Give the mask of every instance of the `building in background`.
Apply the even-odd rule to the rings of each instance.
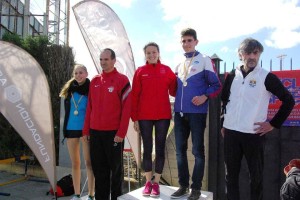
[[[50,40],[55,44],[59,44],[68,45],[69,2],[69,0],[39,0],[38,4],[39,3],[43,2],[45,6],[40,13],[30,7],[32,5],[30,0],[0,0],[0,39],[2,38],[5,32],[15,33],[22,37],[44,35],[48,35]],[[33,3],[38,3],[34,0]]]
[[[26,9],[24,4],[19,0],[4,0],[0,1],[0,38],[3,38],[2,37],[5,32],[15,33],[23,37],[27,36],[27,35],[31,36],[35,36],[44,34],[43,31],[43,25],[33,16],[29,14],[28,13],[26,17],[25,15],[26,13]],[[24,27],[24,25],[27,21],[28,19],[29,25],[28,27]]]

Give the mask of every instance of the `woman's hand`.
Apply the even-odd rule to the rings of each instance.
[[[140,130],[139,126],[138,121],[135,121],[133,126],[135,131],[138,133],[140,132]]]
[[[82,138],[84,142],[89,142],[90,138],[90,136],[84,135],[83,134]]]

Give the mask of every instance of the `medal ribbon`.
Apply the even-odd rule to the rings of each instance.
[[[196,51],[194,51],[194,52],[188,66],[186,68],[186,64],[185,63],[187,62],[184,62],[184,84],[186,82],[186,78],[188,73],[188,71],[191,65],[195,55]]]
[[[77,103],[77,105],[74,99],[73,93],[71,93],[72,99],[75,107],[75,111],[78,111],[78,106],[83,96],[84,95],[81,95]]]

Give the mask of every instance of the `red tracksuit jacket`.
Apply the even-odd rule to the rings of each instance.
[[[131,117],[133,121],[142,120],[152,120],[167,119],[171,119],[171,107],[169,98],[169,94],[175,96],[176,92],[177,82],[176,76],[172,70],[168,66],[161,64],[159,60],[157,64],[152,64],[146,63],[146,65],[139,67],[134,74],[132,90],[132,108]]]
[[[130,83],[128,79],[125,75],[121,74],[115,69],[112,72],[108,73],[103,72],[93,78],[90,84],[90,88],[89,92],[88,101],[85,119],[83,131],[83,135],[89,135],[91,129],[102,131],[111,130],[117,130],[116,136],[123,138],[126,136],[127,131],[129,123],[131,107],[131,90]]]

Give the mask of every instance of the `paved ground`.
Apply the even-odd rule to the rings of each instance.
[[[51,194],[47,196],[46,193],[50,190],[51,186],[47,179],[43,169],[39,165],[35,165],[30,159],[27,166],[24,162],[0,163],[0,200],[49,200],[56,199]],[[129,190],[129,184],[128,180],[130,180],[130,189],[131,191],[140,187],[142,183],[139,183],[136,179],[137,170],[131,166],[128,170],[126,163],[123,168],[127,172],[124,178],[124,184],[123,193],[127,193]],[[62,155],[62,161],[64,157],[65,162],[63,166],[57,166],[56,170],[57,180],[66,175],[71,174],[71,164],[65,161],[69,161],[68,153],[64,145],[65,154],[67,155]],[[81,182],[81,186],[83,186],[85,182],[86,178],[86,172],[83,165],[82,167],[81,174],[82,179]],[[82,200],[86,200],[87,196],[87,186],[85,186]],[[61,197],[57,200],[68,200],[72,198],[72,196],[67,197]],[[25,179],[24,174],[27,174],[29,178]],[[127,157],[125,158],[124,163],[128,162]],[[128,174],[131,174],[129,179]]]
[[[8,173],[9,172],[0,171],[0,200],[52,200],[56,198],[50,194],[47,196],[46,194],[49,190],[51,186],[47,180],[42,178],[38,178],[30,177],[28,179],[24,179],[23,175]],[[71,199],[71,195],[70,197],[61,197],[57,199],[59,200],[67,200]],[[87,194],[83,194],[84,197]],[[83,200],[87,199],[83,198]]]
[[[47,179],[30,176],[27,178],[21,174],[17,174],[0,170],[0,200],[55,200],[55,198],[52,194],[47,195],[47,193],[51,188],[50,184]],[[138,182],[131,180],[130,187],[130,191],[137,189],[139,186]],[[128,180],[125,176],[124,184],[123,193],[127,193],[129,190]],[[86,186],[82,195],[82,200],[86,200],[87,196],[87,190]],[[69,200],[72,196],[67,197],[61,197],[57,200]],[[63,173],[60,177],[67,174]],[[85,184],[83,182],[82,186]]]
[[[52,194],[47,195],[47,193],[51,187],[49,182],[46,179],[42,178],[31,177],[25,178],[24,175],[10,173],[4,171],[0,171],[0,200],[55,200],[55,198]],[[118,200],[140,200],[144,199],[146,200],[150,198],[145,198],[141,195],[143,187],[137,189],[134,183],[132,189],[128,194],[128,189],[125,182],[124,194]],[[161,185],[161,194],[160,198],[155,198],[158,200],[167,199],[169,200],[172,193],[179,188],[174,187],[166,186]],[[205,191],[202,191],[201,200],[213,200],[213,194]],[[72,196],[67,197],[61,197],[57,200],[70,200]],[[86,191],[82,195],[82,200],[86,200],[87,196]],[[182,200],[186,200],[186,197],[183,197]]]

